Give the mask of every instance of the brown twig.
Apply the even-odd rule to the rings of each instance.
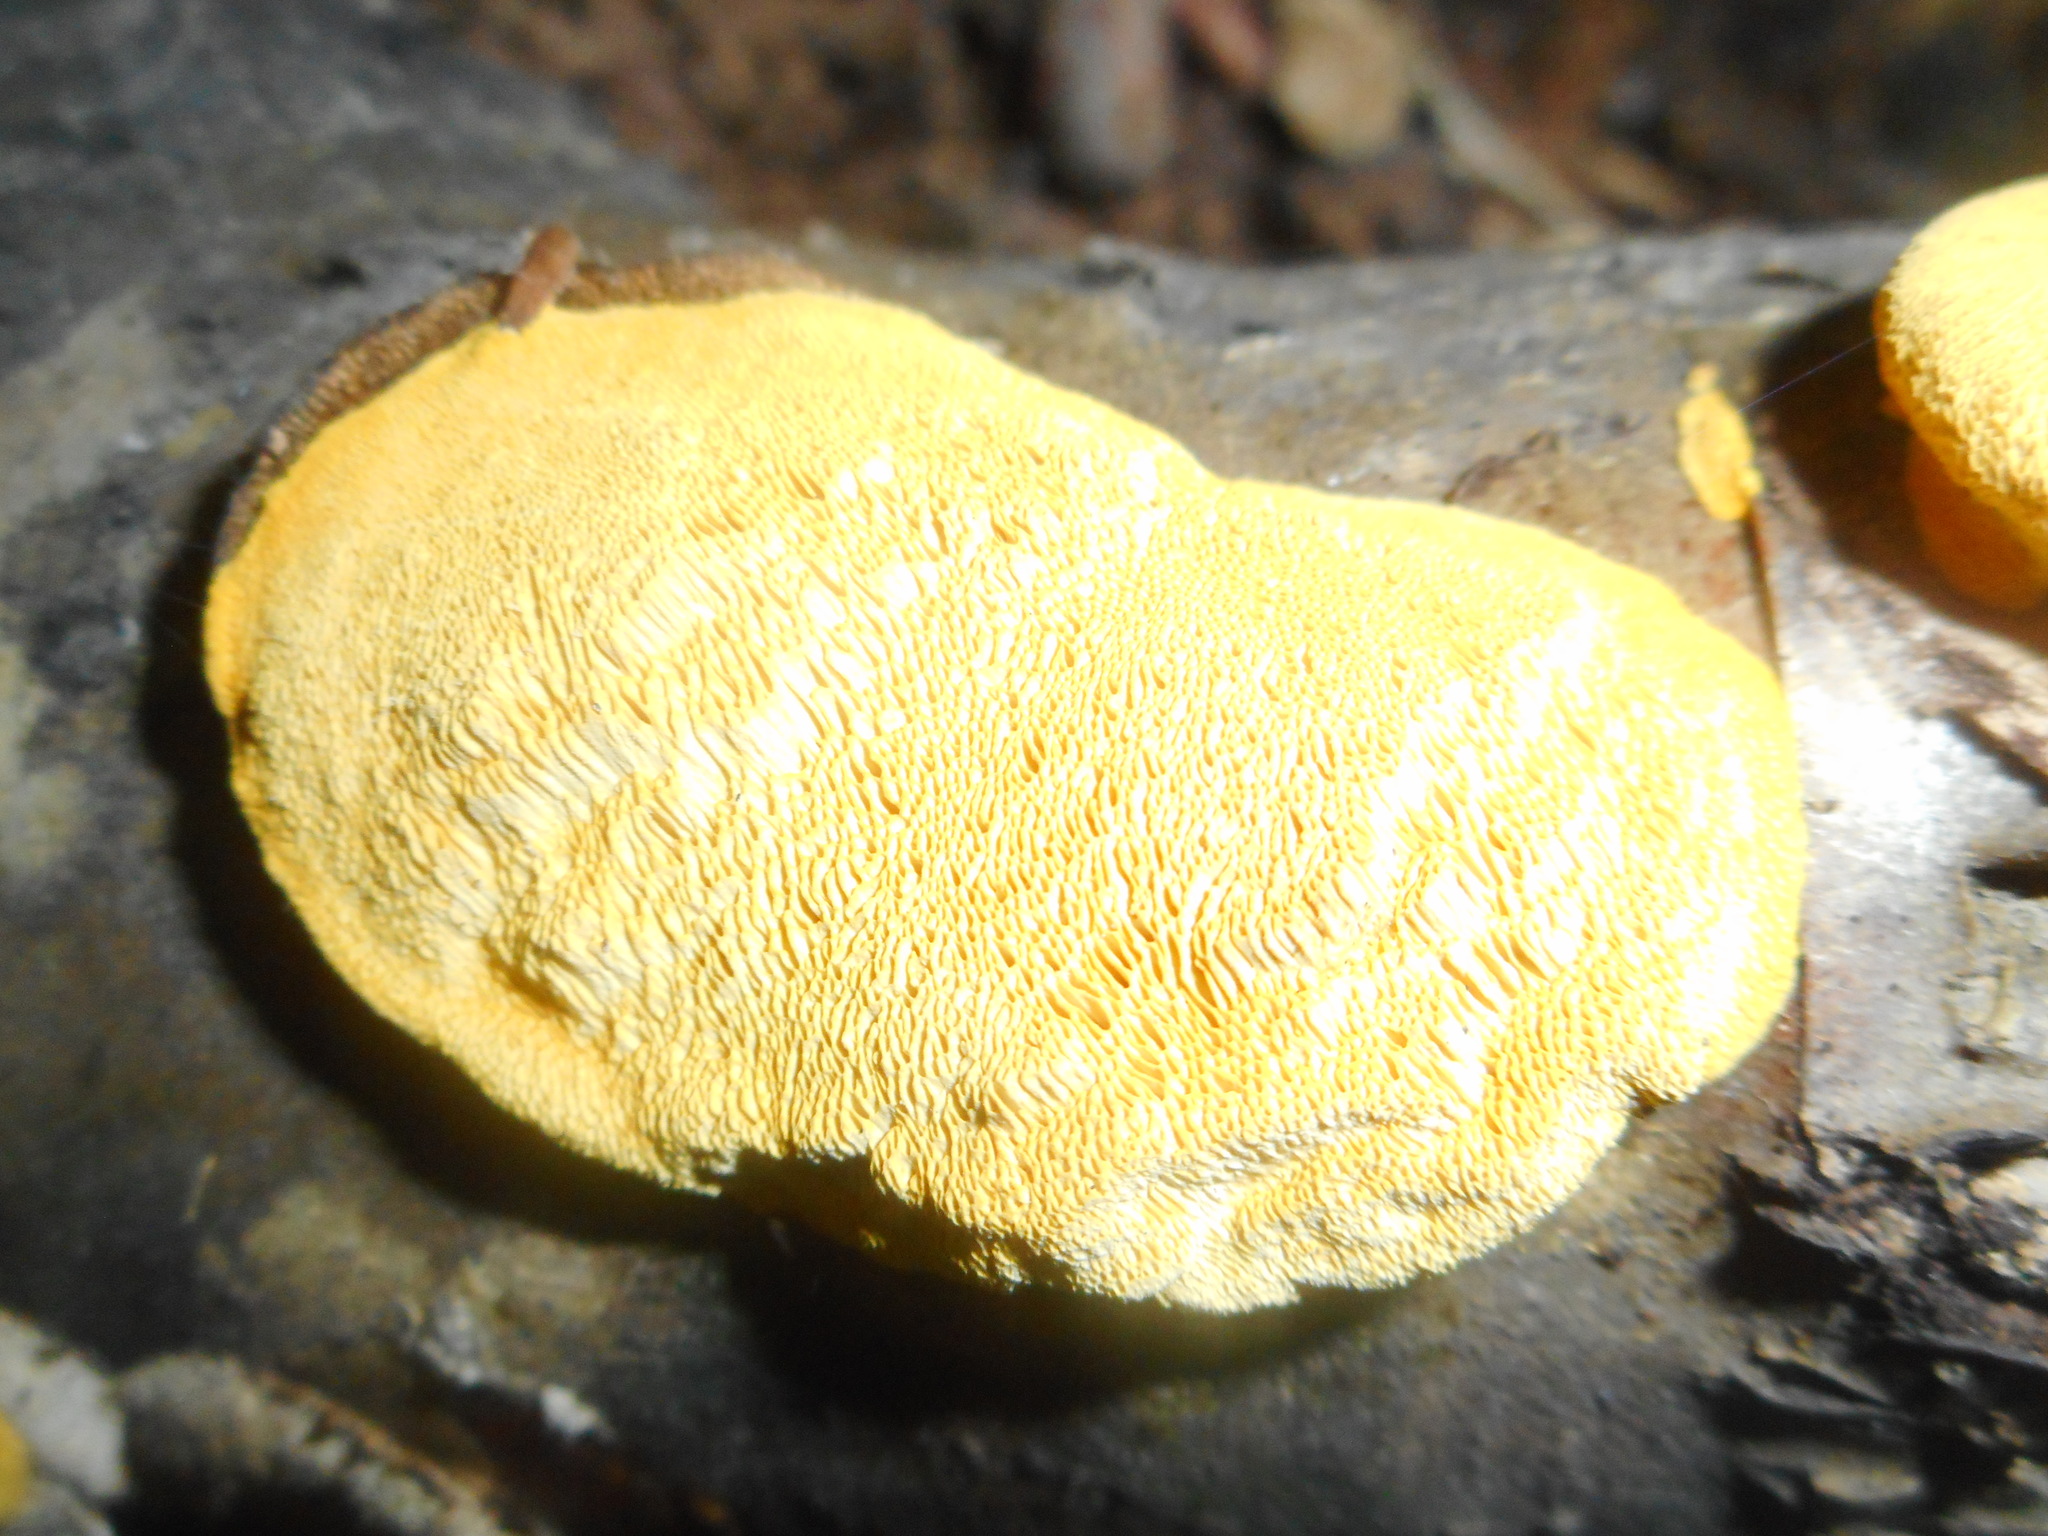
[[[510,330],[521,330],[550,305],[575,276],[581,249],[577,236],[564,226],[550,223],[534,234],[505,292],[498,313],[499,323]]]

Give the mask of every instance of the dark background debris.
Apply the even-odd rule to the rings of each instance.
[[[1902,1157],[1866,1143],[1838,1140],[1788,1152],[1767,1165],[1737,1162],[1736,1180],[1748,1219],[1743,1243],[1759,1271],[1798,1272],[1802,1255],[1819,1281],[1799,1303],[1782,1285],[1769,1295],[1745,1357],[1727,1364],[1714,1394],[1733,1442],[1740,1503],[1760,1531],[1818,1532],[1861,1520],[1889,1529],[1959,1536],[2019,1536],[2048,1529],[2048,1319],[2038,1284],[2013,1277],[2013,1255],[2048,1241],[2048,1211],[2030,1193],[2047,1163],[2037,1137],[1975,1136]],[[1792,1251],[1756,1253],[1788,1239]]]
[[[1017,252],[1067,251],[1095,232],[1232,260],[1473,248],[1622,229],[1687,229],[1735,219],[1777,222],[1923,216],[1967,191],[2048,165],[2048,5],[2032,0],[1340,0],[532,0],[438,0],[446,15],[486,52],[581,87],[603,105],[624,141],[707,180],[734,221],[791,234],[818,220],[859,236],[908,245]],[[1476,131],[1499,145],[1481,162],[1459,148]],[[1560,226],[1558,198],[1582,205]],[[1530,178],[1548,182],[1532,208]]]

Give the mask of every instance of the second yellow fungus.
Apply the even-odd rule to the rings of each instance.
[[[1875,319],[1880,366],[1886,386],[1915,434],[1907,471],[1907,489],[1930,556],[1957,590],[2002,609],[2028,608],[2048,592],[2048,175],[2025,180],[1971,198],[1930,223],[1904,251],[1877,300]]]

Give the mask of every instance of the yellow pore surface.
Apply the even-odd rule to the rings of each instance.
[[[2048,560],[2048,176],[2021,181],[1968,200],[1929,224],[1905,250],[1878,299],[1876,320],[1881,371],[1914,431],[1957,485],[2012,524],[2038,560]]]
[[[1640,1099],[1682,1096],[1731,1064],[1761,1033],[1788,990],[1803,852],[1788,715],[1767,669],[1648,579],[1539,532],[1451,509],[1218,479],[1158,431],[1009,367],[905,310],[843,297],[781,292],[707,304],[546,313],[523,333],[481,327],[321,433],[272,490],[248,543],[216,577],[207,617],[208,676],[233,733],[235,782],[273,871],[336,966],[378,1009],[460,1061],[490,1094],[573,1147],[683,1187],[715,1188],[754,1153],[781,1164],[785,1207],[894,1261],[1228,1310],[1288,1300],[1300,1285],[1382,1286],[1458,1262],[1528,1225],[1576,1186]]]

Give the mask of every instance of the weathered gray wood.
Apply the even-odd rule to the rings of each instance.
[[[651,1190],[565,1155],[487,1105],[452,1070],[368,1014],[324,968],[264,878],[223,784],[223,751],[192,650],[208,542],[239,459],[334,346],[456,275],[509,259],[519,229],[556,217],[620,260],[715,242],[695,192],[615,149],[567,97],[465,58],[399,0],[97,0],[0,12],[0,1299],[121,1365],[174,1349],[223,1353],[321,1389],[440,1459],[478,1464],[576,1529],[672,1520],[753,1531],[1714,1532],[1734,1528],[1728,1448],[1702,1384],[1750,1367],[1756,1300],[1718,1277],[1732,1243],[1724,1155],[1768,1158],[1797,1103],[1797,1034],[1789,1026],[1723,1086],[1642,1121],[1565,1211],[1486,1260],[1386,1296],[1340,1296],[1232,1323],[1043,1295],[995,1296],[884,1272],[781,1225]],[[812,244],[806,257],[1177,432],[1218,470],[1438,498],[1535,519],[1655,571],[1751,644],[1766,634],[1746,547],[1692,504],[1675,467],[1672,416],[1692,361],[1720,361],[1739,391],[1757,386],[1780,339],[1875,285],[1902,236],[1875,229],[1794,237],[1744,231],[1559,254],[1235,273],[1106,245],[1073,262],[941,262]],[[1797,499],[1798,465],[1776,459],[1778,492]]]

